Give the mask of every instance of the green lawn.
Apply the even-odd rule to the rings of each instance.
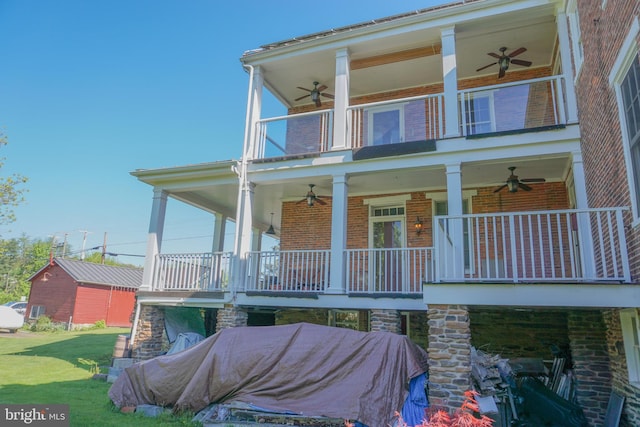
[[[50,333],[20,332],[16,335],[0,331],[0,404],[68,404],[70,409],[70,425],[79,427],[90,426],[191,426],[190,417],[176,417],[168,415],[157,418],[149,418],[136,414],[122,414],[113,405],[108,397],[109,383],[91,379],[100,366],[102,374],[107,372],[118,335],[128,333],[129,329],[113,328],[84,331]]]

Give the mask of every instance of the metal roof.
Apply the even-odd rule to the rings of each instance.
[[[95,284],[124,287],[133,288],[138,288],[142,285],[143,269],[139,268],[114,266],[98,264],[75,260],[59,258],[54,258],[54,262],[67,272],[75,281],[88,284]]]

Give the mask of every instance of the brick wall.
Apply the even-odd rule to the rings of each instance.
[[[283,202],[282,212],[280,249],[284,250],[307,249],[329,249],[331,237],[331,201],[329,198],[326,205],[317,204],[311,207],[293,202]],[[512,194],[506,191],[494,193],[495,187],[477,188],[477,195],[472,200],[472,213],[512,212],[534,210],[566,209],[569,205],[568,196],[564,183],[558,182],[530,184],[533,190],[529,192],[521,191]],[[432,246],[432,200],[425,197],[424,191],[410,193],[411,199],[407,201],[405,210],[407,243],[408,247]],[[347,249],[368,248],[368,229],[369,207],[362,202],[365,198],[392,196],[393,194],[348,197]],[[419,236],[415,231],[414,224],[418,215],[423,222],[423,231]]]
[[[608,1],[606,8],[602,10],[600,1],[577,1],[584,52],[584,60],[580,74],[576,82],[576,92],[578,100],[582,147],[589,202],[590,207],[617,206],[630,206],[631,201],[629,193],[617,104],[614,89],[609,83],[609,75],[623,41],[627,35],[632,20],[636,19],[640,10],[640,3],[636,0]],[[636,282],[640,278],[640,228],[630,228],[631,215],[626,213],[628,251],[632,269],[632,276]]]
[[[629,384],[626,358],[620,321],[620,314],[619,310],[608,310],[603,313],[603,320],[606,326],[606,338],[611,377],[612,390],[626,397],[620,424],[621,427],[630,427],[640,425],[640,395],[637,388]]]

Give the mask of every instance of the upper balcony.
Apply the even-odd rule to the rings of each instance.
[[[459,134],[468,138],[532,130],[554,129],[567,124],[568,107],[564,93],[564,80],[562,76],[550,76],[540,78],[466,89],[457,91],[458,115],[452,119],[458,120]],[[447,119],[444,107],[445,93],[438,93],[355,105],[347,108],[347,149],[356,149],[393,144],[425,142],[444,138],[444,124]],[[334,109],[321,110],[263,119],[256,124],[253,159],[284,158],[329,152],[333,149]]]
[[[407,143],[555,128],[577,120],[566,18],[553,3],[546,1],[478,1],[441,6],[275,43],[245,53],[241,60],[251,71],[252,76],[248,117],[248,133],[244,154],[249,160],[286,159],[334,151]],[[284,107],[279,114],[272,114],[262,101],[263,87]]]

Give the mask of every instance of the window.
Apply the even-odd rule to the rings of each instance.
[[[467,135],[471,135],[478,134],[495,132],[495,127],[493,99],[493,93],[476,93],[474,94],[469,94],[469,98],[465,102],[465,113],[466,131]]]
[[[403,109],[397,106],[392,107],[369,109],[368,116],[368,145],[382,145],[396,143],[404,141],[404,113]]]
[[[621,325],[629,379],[629,382],[636,387],[640,387],[640,324],[637,309],[627,309],[620,312]]]
[[[640,200],[640,65],[638,55],[636,55],[620,87],[623,103],[629,149],[633,178],[633,183],[635,187],[636,203]]]
[[[32,319],[36,319],[45,314],[45,306],[39,305],[32,305],[30,311],[29,318]]]
[[[633,22],[625,40],[614,63],[609,77],[609,81],[616,91],[620,124],[621,128],[628,182],[635,226],[640,223],[640,66],[636,38],[640,30],[640,25],[637,18]]]
[[[329,315],[329,322],[330,326],[338,327],[356,330],[356,331],[360,330],[359,325],[360,316],[358,311],[336,310],[330,310]]]
[[[469,221],[464,221],[463,225],[464,243],[464,262],[465,270],[469,272],[471,265],[470,246]],[[434,200],[433,202],[434,216],[439,215],[443,216],[448,215],[448,200]],[[469,200],[464,198],[463,203],[463,214],[469,214]]]

